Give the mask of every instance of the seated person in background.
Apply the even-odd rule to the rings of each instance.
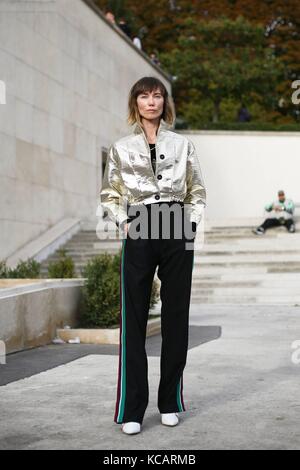
[[[255,229],[252,229],[253,233],[260,235],[264,234],[265,230],[271,227],[281,225],[285,225],[288,231],[291,233],[295,232],[295,224],[292,217],[295,207],[293,201],[285,198],[285,194],[283,190],[278,190],[278,200],[266,205],[265,210],[269,212],[273,212],[262,224]]]

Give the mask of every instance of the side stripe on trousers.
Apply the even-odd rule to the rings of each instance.
[[[182,375],[177,386],[177,402],[179,410],[180,411],[185,411],[185,407],[183,399],[183,384]]]
[[[121,254],[120,269],[120,324],[119,347],[119,363],[118,376],[117,399],[114,420],[116,423],[120,423],[123,421],[125,405],[126,393],[126,312],[125,299],[124,276],[124,259],[126,239],[125,237],[123,240],[123,246]]]

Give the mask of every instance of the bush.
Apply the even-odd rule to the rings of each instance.
[[[49,263],[48,270],[48,277],[51,278],[71,278],[75,277],[75,268],[73,260],[71,257],[66,255],[66,250],[64,249],[60,249],[58,250],[59,260],[55,261]]]
[[[0,262],[0,278],[7,278],[8,273],[8,269],[6,265],[6,262],[2,260]]]
[[[107,253],[96,256],[93,260],[89,261],[83,270],[83,276],[86,278],[84,286],[82,288],[83,300],[81,316],[80,322],[82,327],[93,328],[108,328],[114,326],[119,326],[120,310],[120,272],[121,252],[115,255],[107,254]],[[150,301],[150,309],[154,306],[157,301],[158,295],[158,287],[156,281],[154,281]]]
[[[33,259],[29,259],[25,261],[20,261],[14,269],[7,267],[5,261],[0,261],[0,278],[40,278],[40,263]]]

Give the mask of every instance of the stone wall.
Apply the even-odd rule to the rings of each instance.
[[[108,23],[104,17],[83,0],[28,0],[14,1],[0,0],[0,79],[6,86],[6,104],[0,104],[0,146],[1,150],[0,167],[0,259],[5,258],[65,217],[95,218],[102,173],[102,154],[113,141],[129,131],[126,122],[128,92],[133,83],[144,75],[154,75],[162,79],[170,91],[170,84],[167,76],[117,28]]]

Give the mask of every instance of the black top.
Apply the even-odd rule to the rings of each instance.
[[[151,154],[151,162],[154,173],[155,175],[156,171],[155,169],[156,163],[156,156],[155,143],[149,143]]]

